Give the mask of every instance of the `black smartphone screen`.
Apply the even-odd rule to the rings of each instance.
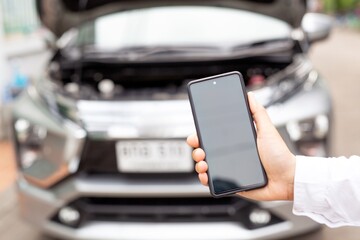
[[[215,196],[221,196],[231,194],[240,191],[261,187],[265,185],[267,181],[259,156],[256,143],[256,134],[252,118],[249,110],[246,93],[244,89],[244,85],[241,74],[237,72],[228,73],[190,82],[188,88],[195,123],[201,146],[204,150],[206,154],[206,160],[208,164],[209,185],[211,193]]]

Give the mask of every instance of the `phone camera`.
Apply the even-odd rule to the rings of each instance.
[[[213,83],[215,86],[217,82],[215,81],[213,81]]]

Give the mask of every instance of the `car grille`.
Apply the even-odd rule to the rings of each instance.
[[[252,211],[259,208],[256,204],[237,197],[228,197],[219,199],[206,197],[192,198],[116,198],[82,197],[67,205],[79,210],[82,216],[82,222],[74,227],[80,227],[87,222],[96,221],[136,222],[228,222],[235,222],[241,224],[248,229],[254,229],[282,222],[284,220],[271,213],[271,220],[265,224],[255,224],[251,222],[249,216]],[[59,222],[56,216],[52,220]]]

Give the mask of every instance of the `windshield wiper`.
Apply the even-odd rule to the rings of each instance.
[[[232,52],[237,55],[256,55],[260,54],[276,52],[278,51],[291,49],[294,45],[294,43],[291,39],[287,38],[282,38],[280,39],[273,39],[264,41],[254,42],[247,44],[242,44],[235,46],[231,48]]]
[[[182,58],[217,58],[240,57],[246,57],[263,55],[293,48],[293,42],[289,39],[271,39],[273,40],[254,42],[247,44],[240,44],[235,46],[231,45],[217,46],[152,46],[154,47],[146,46],[128,47],[115,50],[109,50],[99,49],[94,46],[88,46],[88,47],[84,54],[85,58],[104,59],[112,59],[130,61],[138,61],[159,60],[171,57],[175,59]]]
[[[86,53],[87,56],[108,57],[113,58],[124,59],[134,61],[151,57],[163,57],[174,56],[185,57],[194,55],[199,56],[213,55],[219,52],[219,48],[210,46],[167,46],[145,47],[140,46],[138,47],[131,47],[123,48],[119,50],[111,51],[107,51],[92,49]]]

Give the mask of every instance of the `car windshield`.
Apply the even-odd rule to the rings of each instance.
[[[80,26],[78,36],[75,42],[75,46],[92,46],[95,50],[107,51],[120,50],[126,48],[149,48],[162,46],[173,47],[210,47],[223,48],[246,45],[277,39],[287,39],[290,35],[291,27],[286,23],[277,19],[259,14],[241,10],[229,8],[205,6],[166,6],[123,11],[100,17],[92,21]]]

